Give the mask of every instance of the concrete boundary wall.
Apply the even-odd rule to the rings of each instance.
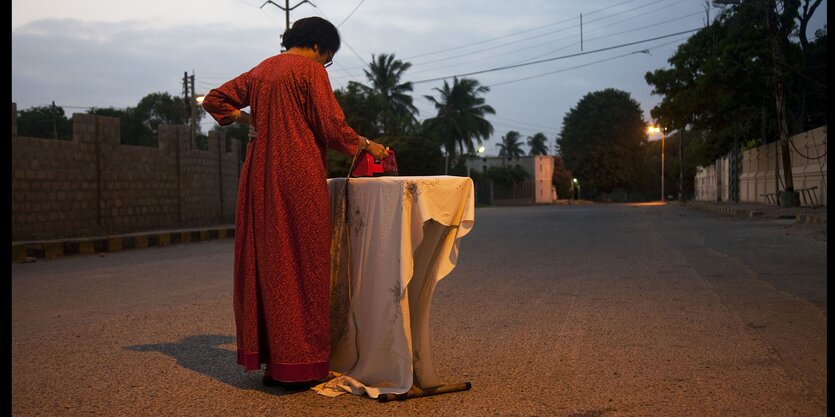
[[[827,125],[790,137],[793,146],[790,145],[794,190],[816,188],[813,192],[818,205],[826,206],[828,198],[826,191],[827,169]],[[765,195],[783,190],[782,159],[777,141],[742,152],[742,171],[740,175],[740,202],[763,203],[771,203]],[[695,199],[699,201],[728,201],[729,192],[728,185],[728,158],[720,158],[712,166],[698,167],[695,179]],[[805,206],[814,205],[814,201],[804,198],[800,203]]]
[[[241,150],[238,141],[232,141],[232,150],[227,153],[223,133],[209,132],[209,150],[201,150],[191,143],[188,125],[160,125],[158,147],[122,145],[120,141],[120,123],[117,118],[80,114],[73,114],[73,138],[68,141],[17,136],[17,106],[12,102],[12,241],[25,241],[108,235],[140,231],[234,223],[234,210],[237,194]]]

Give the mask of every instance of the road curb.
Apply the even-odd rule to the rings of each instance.
[[[795,218],[795,223],[806,224],[826,224],[827,222],[826,217],[806,214],[797,214]]]
[[[787,219],[793,219],[795,224],[827,224],[826,216],[813,213],[798,213],[794,214],[777,212],[769,212],[765,210],[753,208],[740,208],[714,204],[697,204],[691,204],[692,207],[711,212],[721,215],[733,217],[748,218],[764,218]]]
[[[69,256],[119,252],[125,250],[167,246],[174,244],[231,238],[235,235],[235,226],[221,226],[217,227],[189,229],[166,231],[156,231],[90,238],[77,238],[42,241],[12,242],[12,263],[19,263],[32,262],[38,259],[44,259],[49,260]]]

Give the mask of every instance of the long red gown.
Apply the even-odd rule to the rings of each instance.
[[[328,147],[353,156],[357,151],[358,134],[346,124],[344,115],[334,96],[326,71],[322,65],[306,57],[284,53],[268,58],[250,70],[214,89],[204,98],[203,107],[221,126],[233,123],[236,110],[249,106],[257,138],[250,142],[240,176],[236,213],[233,304],[237,331],[237,362],[248,370],[256,370],[267,363],[266,372],[279,381],[292,382],[319,379],[327,376],[330,347],[329,325],[331,224],[325,153]]]

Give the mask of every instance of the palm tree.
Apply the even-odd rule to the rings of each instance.
[[[499,145],[499,156],[518,157],[523,156],[524,152],[521,148],[522,143],[520,141],[520,133],[516,131],[511,130],[506,135],[502,137],[502,141]]]
[[[437,116],[425,120],[425,127],[438,138],[446,151],[447,159],[447,170],[450,157],[454,158],[458,154],[475,153],[475,146],[474,141],[479,145],[493,133],[493,125],[484,118],[486,114],[495,114],[495,110],[489,105],[485,104],[485,99],[480,95],[489,91],[489,87],[481,85],[477,80],[465,78],[459,80],[456,76],[451,85],[444,81],[443,87],[433,89],[440,93],[440,97],[425,96],[426,99],[433,103],[437,111]]]
[[[410,125],[416,122],[417,109],[413,104],[412,96],[407,93],[412,91],[413,87],[411,82],[400,83],[403,73],[410,68],[412,64],[395,58],[394,54],[387,54],[383,53],[378,56],[372,55],[372,60],[364,71],[371,86],[356,83],[367,93],[379,102],[381,109],[378,122],[382,131],[388,135],[401,133]]]
[[[548,155],[547,142],[547,138],[542,132],[538,132],[533,136],[528,137],[527,143],[530,148],[529,155]]]

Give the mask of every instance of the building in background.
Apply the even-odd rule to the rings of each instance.
[[[469,172],[481,173],[492,167],[511,167],[517,165],[521,166],[530,176],[529,180],[519,185],[509,192],[503,193],[494,193],[492,200],[496,203],[501,204],[503,200],[512,200],[518,203],[525,203],[546,204],[555,202],[558,197],[553,183],[554,163],[554,156],[548,155],[537,155],[535,156],[509,157],[481,157],[467,159],[466,164]]]

